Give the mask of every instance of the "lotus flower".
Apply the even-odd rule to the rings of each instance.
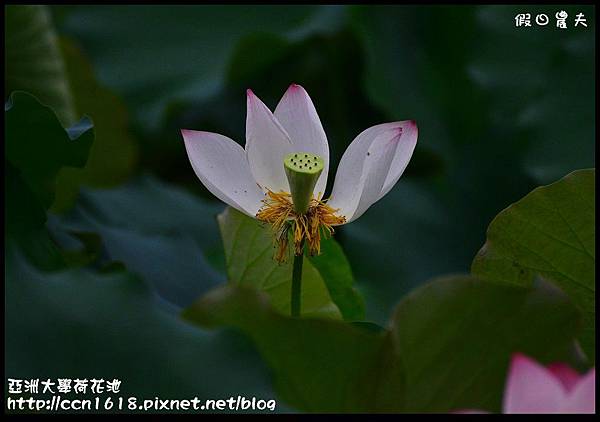
[[[404,171],[411,157],[417,141],[417,127],[414,121],[401,121],[376,125],[361,132],[352,142],[342,156],[330,197],[323,199],[329,171],[329,149],[326,135],[314,106],[307,92],[299,85],[291,84],[273,113],[251,90],[247,90],[246,140],[245,149],[228,137],[214,133],[190,130],[181,130],[189,160],[197,176],[209,191],[225,203],[250,216],[271,224],[279,247],[278,259],[283,260],[289,232],[293,234],[296,253],[300,251],[306,239],[311,253],[319,253],[321,233],[333,234],[333,227],[356,220],[372,205],[390,191]]]
[[[505,389],[503,408],[504,413],[595,413],[595,369],[591,369],[585,375],[581,375],[569,367],[563,364],[552,364],[546,368],[522,354],[516,354],[512,360]]]
[[[561,363],[556,363],[545,367],[522,354],[515,354],[512,360],[505,388],[503,402],[503,413],[511,414],[550,413],[595,413],[595,368],[582,375],[566,365]],[[458,413],[485,413],[481,411],[471,410]]]

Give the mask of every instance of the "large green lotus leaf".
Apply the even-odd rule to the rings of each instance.
[[[430,412],[477,408],[499,412],[509,361],[514,352],[524,353],[544,363],[575,360],[573,342],[580,324],[580,314],[563,293],[543,285],[525,289],[487,283],[468,277],[457,276],[435,280],[410,293],[398,306],[392,321],[392,335],[399,353],[406,379],[405,411]]]
[[[97,265],[107,265],[114,261],[122,262],[129,271],[139,275],[168,304],[177,308],[188,306],[196,298],[225,280],[223,255],[216,217],[222,206],[208,203],[175,186],[162,182],[152,176],[145,176],[136,179],[125,185],[110,189],[83,189],[74,208],[60,217],[52,216],[49,224],[52,234],[63,247],[73,251],[79,249],[81,234],[96,233],[101,237]]]
[[[276,391],[284,402],[302,411],[315,412],[368,412],[378,407],[380,403],[402,396],[402,375],[394,370],[395,362],[388,355],[390,342],[385,333],[377,333],[342,322],[328,319],[298,318],[287,317],[270,306],[267,294],[245,286],[229,284],[204,296],[183,313],[184,318],[205,327],[233,326],[247,333],[254,341],[257,348],[273,372]],[[386,384],[384,388],[378,388],[376,379]]]
[[[5,351],[5,371],[7,377],[22,379],[92,378],[111,380],[115,378],[121,380],[121,393],[124,397],[135,396],[139,399],[169,398],[178,399],[198,397],[202,399],[224,399],[238,395],[268,399],[274,398],[267,370],[248,340],[232,332],[210,332],[198,329],[157,307],[154,295],[139,279],[123,271],[99,273],[83,269],[64,269],[54,272],[43,272],[33,266],[13,247],[8,246],[6,256],[5,280],[6,308],[5,334],[7,341]]]
[[[270,307],[267,294],[241,286],[229,285],[208,294],[184,311],[183,316],[203,327],[233,326],[248,334],[273,372],[277,392],[285,402],[301,410],[319,412],[442,412],[467,408],[499,410],[506,373],[511,356],[516,352],[525,353],[545,363],[556,360],[574,361],[573,341],[580,323],[580,316],[577,310],[561,292],[542,286],[527,288],[486,283],[467,277],[452,277],[432,282],[412,293],[399,304],[388,330],[372,330],[333,320],[288,317]]]
[[[501,283],[529,285],[536,274],[555,283],[568,295],[584,314],[584,329],[581,336],[581,343],[590,360],[594,361],[595,353],[595,169],[576,171],[550,185],[538,188],[500,213],[489,225],[486,242],[472,263],[472,273],[481,278]]]
[[[224,7],[212,5],[190,6],[157,5],[149,7],[136,7],[126,5],[72,7],[62,11],[63,17],[62,27],[65,32],[79,39],[92,60],[101,80],[124,96],[146,128],[155,128],[161,123],[165,107],[174,100],[185,101],[200,101],[215,95],[223,88],[229,67],[229,61],[240,40],[256,33],[273,34],[288,42],[294,42],[316,32],[327,32],[339,20],[338,6],[319,8],[315,6],[285,5],[276,6],[238,5]],[[259,60],[278,54],[277,50],[263,49]],[[256,57],[249,57],[252,66],[256,66]]]
[[[285,263],[278,263],[273,259],[274,247],[270,228],[232,208],[228,207],[218,216],[218,220],[224,245],[228,279],[231,283],[247,286],[251,286],[259,290],[267,292],[275,309],[285,314],[290,314],[290,301],[292,266],[291,256]],[[346,304],[334,302],[324,278],[331,273],[321,272],[304,256],[302,280],[301,313],[305,316],[318,316],[332,318],[341,318],[339,306]],[[342,285],[348,281],[342,279],[339,283],[340,290],[349,287]],[[329,283],[335,283],[336,279],[332,279]],[[336,291],[336,297],[342,296]],[[347,312],[355,312],[352,308]],[[348,263],[339,262],[343,265]]]
[[[5,9],[5,96],[16,90],[22,90],[31,92],[43,103],[53,108],[64,126],[71,126],[78,118],[68,79],[66,68],[61,55],[59,43],[52,21],[49,9],[42,5],[7,5]]]

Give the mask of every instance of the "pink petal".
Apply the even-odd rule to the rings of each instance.
[[[554,363],[547,366],[547,369],[551,372],[562,382],[565,387],[567,391],[571,391],[574,386],[580,381],[581,375],[576,371],[567,365],[563,363]]]
[[[288,134],[266,106],[251,90],[247,90],[246,144],[245,148],[250,168],[255,180],[260,184],[263,189],[269,189],[275,192],[283,190],[289,192],[289,185],[284,171],[283,160],[286,155],[293,151],[293,146]]]
[[[340,210],[338,214],[346,216],[348,222],[355,218],[356,211],[363,198],[363,211],[367,208],[365,200],[370,198],[371,202],[369,206],[380,197],[388,173],[385,174],[380,186],[374,186],[373,180],[369,185],[377,191],[368,193],[364,198],[363,193],[368,176],[373,169],[381,169],[381,165],[372,166],[380,155],[374,153],[389,141],[397,138],[401,135],[400,130],[403,122],[394,122],[373,126],[360,133],[347,148],[342,157],[337,171],[329,205]],[[390,164],[385,166],[388,172],[393,162],[393,158]],[[395,152],[399,147],[396,145]]]
[[[329,151],[327,138],[316,110],[311,99],[306,91],[300,85],[292,84],[287,90],[277,106],[275,110],[274,115],[284,128],[290,137],[295,152],[306,152],[318,155],[323,158],[325,166],[315,188],[315,193],[324,193],[326,185],[329,165]]]
[[[415,121],[400,121],[400,126],[402,130],[401,138],[388,174],[378,199],[379,199],[389,192],[400,178],[407,166],[411,158],[417,142],[418,134],[418,129]]]
[[[222,201],[254,218],[261,205],[261,200],[264,196],[262,192],[258,187],[252,175],[243,149],[231,139],[215,133],[189,130],[181,130],[189,160],[197,176],[209,191]]]
[[[381,198],[381,192],[400,143],[401,131],[394,135],[385,134],[375,139],[369,150],[364,167],[364,180],[362,193],[355,211],[348,222],[352,221],[358,218],[373,204]]]
[[[521,354],[515,354],[512,360],[505,389],[503,407],[504,413],[555,413],[560,412],[565,399],[566,392],[562,384],[551,372],[541,365],[525,356]]]
[[[588,373],[581,378],[579,382],[574,386],[561,410],[564,413],[595,413],[595,369],[591,369]]]

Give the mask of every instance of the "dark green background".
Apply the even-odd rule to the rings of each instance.
[[[579,168],[595,167],[595,9],[590,6],[337,6],[52,6],[50,28],[57,35],[64,67],[53,79],[34,82],[44,70],[44,60],[25,62],[31,73],[17,67],[23,51],[38,59],[35,34],[14,41],[21,25],[6,21],[6,28],[7,48],[5,70],[25,77],[5,80],[5,101],[12,90],[28,90],[56,111],[65,127],[88,115],[93,123],[96,140],[85,173],[60,173],[56,187],[56,199],[46,222],[51,237],[72,254],[63,254],[70,276],[61,278],[59,291],[47,292],[47,285],[13,286],[6,292],[19,298],[7,304],[7,367],[24,375],[68,376],[85,368],[104,377],[116,366],[134,394],[203,394],[207,397],[249,391],[273,395],[268,372],[250,342],[235,331],[196,331],[174,315],[202,294],[225,281],[225,262],[215,217],[224,207],[196,180],[178,129],[183,128],[218,132],[244,144],[245,122],[245,89],[250,88],[272,109],[291,82],[301,84],[311,96],[329,139],[333,170],[354,136],[367,127],[389,121],[414,119],[420,128],[416,151],[404,175],[393,190],[357,221],[338,230],[335,236],[347,254],[358,288],[366,300],[366,320],[385,326],[395,304],[408,292],[434,276],[469,272],[471,261],[485,241],[485,230],[495,215],[539,185],[550,183]],[[25,240],[20,246],[29,260],[8,247],[6,275],[54,278]],[[522,12],[549,14],[552,20],[547,27],[515,28],[514,16]],[[553,28],[553,14],[563,9],[569,13],[569,29]],[[114,266],[117,261],[129,270],[100,281],[98,273]],[[589,27],[572,27],[573,16],[584,11]],[[83,348],[91,359],[80,363],[70,350]],[[66,77],[69,95],[51,89]],[[119,277],[132,278],[132,287],[123,290]],[[209,361],[210,371],[198,372],[198,362]],[[80,277],[90,280],[82,292],[77,284]]]
[[[565,7],[570,15],[584,11],[591,26],[561,30],[551,27],[515,28],[514,17],[524,7],[393,7],[333,6],[311,7],[153,7],[117,6],[60,10],[60,28],[80,45],[94,65],[99,79],[122,95],[129,108],[141,152],[139,171],[149,171],[170,182],[180,183],[212,200],[194,176],[181,142],[179,127],[219,132],[243,144],[245,129],[245,89],[250,87],[273,109],[290,82],[302,84],[313,98],[329,139],[334,170],[346,146],[366,127],[386,121],[413,119],[419,124],[419,140],[413,160],[395,189],[355,224],[341,229],[338,237],[350,258],[356,275],[370,296],[369,316],[380,321],[387,319],[391,305],[410,288],[435,275],[468,269],[471,259],[483,242],[486,228],[493,216],[536,186],[554,181],[577,168],[594,167],[595,17],[593,7]],[[560,7],[528,7],[526,12],[554,14]]]

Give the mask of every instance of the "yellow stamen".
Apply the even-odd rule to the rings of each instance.
[[[277,193],[268,190],[266,198],[262,200],[263,205],[256,214],[257,219],[270,224],[273,230],[273,238],[276,249],[274,259],[280,262],[285,262],[288,257],[288,246],[290,232],[293,237],[294,252],[297,256],[302,254],[305,241],[306,241],[310,255],[320,255],[320,247],[321,237],[327,238],[334,233],[334,225],[346,223],[346,217],[334,215],[338,210],[327,205],[324,199],[312,197],[307,212],[303,214],[297,214],[294,210],[291,194],[286,192]]]

